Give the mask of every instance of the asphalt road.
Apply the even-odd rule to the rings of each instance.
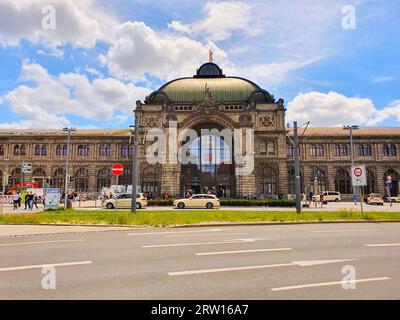
[[[324,224],[257,226],[238,226],[168,229],[120,229],[108,228],[81,230],[63,228],[59,233],[50,233],[47,228],[42,234],[35,229],[34,235],[0,237],[0,299],[400,299],[400,223],[353,223],[349,224]],[[42,269],[43,265],[54,265],[56,289],[43,289],[43,278],[49,279],[49,269]],[[355,289],[344,289],[342,284],[349,286],[355,285]],[[350,272],[355,271],[355,278],[349,278]]]

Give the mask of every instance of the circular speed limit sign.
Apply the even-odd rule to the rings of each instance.
[[[354,170],[354,176],[359,177],[361,177],[363,173],[363,172],[362,168],[358,167],[357,166]]]

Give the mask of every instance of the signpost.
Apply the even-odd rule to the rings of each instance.
[[[116,184],[118,187],[118,180],[119,176],[123,174],[124,168],[122,164],[118,163],[113,165],[111,170],[113,175],[117,176],[116,177]],[[117,203],[118,195],[116,195],[115,204],[115,212],[117,209]]]
[[[361,189],[361,197],[360,201],[361,207],[361,213],[363,210],[363,196],[364,198],[363,191],[363,187],[367,185],[367,177],[365,165],[355,165],[351,167],[352,177],[352,183],[353,187],[359,186]]]
[[[58,209],[60,204],[61,196],[61,192],[59,188],[45,188],[44,191],[44,208],[47,209]]]
[[[392,177],[393,176],[389,175],[387,177],[387,187],[389,191],[388,193],[390,201],[390,207],[392,207],[391,188],[392,190]]]

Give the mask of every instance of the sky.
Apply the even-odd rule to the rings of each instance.
[[[313,126],[340,126],[349,124],[363,126],[400,126],[400,2],[395,0],[295,0],[203,1],[181,0],[0,0],[0,129],[77,127],[82,128],[128,128],[134,121],[132,112],[137,100],[141,100],[164,83],[177,77],[192,76],[201,64],[208,61],[208,52],[211,47],[215,63],[221,67],[226,75],[239,76],[252,80],[277,98],[283,98],[287,109],[286,122],[309,122]]]

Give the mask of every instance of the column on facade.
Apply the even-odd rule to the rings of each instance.
[[[331,164],[328,164],[327,169],[326,175],[327,177],[327,189],[333,191],[334,191],[336,187],[335,186],[335,181],[336,171],[335,167]]]
[[[385,168],[381,166],[377,166],[376,171],[376,176],[377,192],[381,194],[385,194],[386,193],[384,179],[384,175],[386,170]]]
[[[279,194],[283,195],[284,198],[286,198],[288,193],[289,193],[288,176],[288,169],[287,162],[285,161],[280,161],[278,167],[278,180],[279,190]]]
[[[179,189],[183,186],[180,186],[181,166],[180,164],[163,164],[162,166],[161,189],[161,194],[166,193],[170,196],[174,197],[178,197],[180,194],[182,190]]]
[[[95,166],[89,166],[88,168],[87,166],[88,174],[88,192],[96,192],[97,190],[97,170]]]

